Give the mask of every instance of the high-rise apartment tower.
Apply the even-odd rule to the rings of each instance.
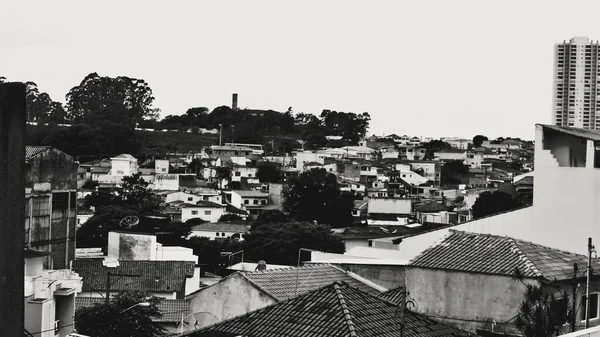
[[[554,76],[552,121],[554,125],[574,127],[588,129],[600,129],[600,82],[600,55],[599,51],[600,47],[598,41],[591,41],[586,37],[574,37],[569,42],[565,41],[555,45]]]

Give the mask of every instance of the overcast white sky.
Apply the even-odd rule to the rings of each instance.
[[[533,139],[534,123],[550,123],[553,56],[553,43],[581,35],[600,40],[600,3],[596,1],[398,1],[193,1],[16,1],[0,0],[0,75],[14,81],[34,81],[55,100],[64,101],[65,94],[91,72],[112,76],[122,75],[146,79],[152,88],[162,115],[184,113],[188,107],[230,105],[232,92],[239,93],[239,107],[284,110],[291,106],[295,112],[320,113],[322,109],[372,114],[371,134],[395,133],[422,136],[471,136],[480,133],[490,136],[517,136]]]

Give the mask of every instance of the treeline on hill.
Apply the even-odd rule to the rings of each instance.
[[[124,76],[112,77],[91,73],[67,93],[65,104],[52,100],[49,94],[40,91],[36,83],[26,81],[27,121],[38,123],[36,127],[28,126],[27,145],[50,145],[76,156],[103,154],[109,155],[121,153],[154,154],[177,150],[176,142],[161,142],[161,138],[154,139],[154,143],[149,142],[149,137],[144,137],[134,131],[135,127],[191,131],[188,137],[203,137],[197,133],[200,128],[221,129],[223,142],[254,143],[267,145],[274,150],[289,150],[301,146],[298,140],[304,141],[304,147],[309,149],[325,146],[328,142],[326,136],[342,136],[341,145],[353,145],[366,135],[371,117],[367,112],[361,114],[324,110],[318,116],[305,113],[294,114],[291,107],[285,112],[249,109],[232,110],[229,106],[218,106],[211,111],[205,107],[191,107],[181,115],[169,115],[160,120],[158,109],[153,107],[154,97],[151,87],[144,80]],[[71,127],[62,127],[58,124],[71,124]],[[0,82],[8,80],[0,75]]]

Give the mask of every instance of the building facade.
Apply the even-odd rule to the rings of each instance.
[[[25,245],[29,248],[50,253],[45,257],[44,268],[49,269],[65,269],[75,257],[75,246],[77,215],[77,174],[78,164],[71,156],[57,149],[47,146],[26,146],[26,175],[25,230]]]
[[[568,126],[589,129],[600,129],[600,107],[597,103],[597,98],[600,91],[597,87],[598,72],[599,46],[598,41],[591,41],[586,37],[573,37],[571,41],[555,44],[553,101],[552,124],[559,126]]]

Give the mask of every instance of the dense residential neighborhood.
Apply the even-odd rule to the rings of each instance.
[[[580,36],[556,45],[552,122],[530,125],[533,140],[515,137],[508,128],[499,136],[453,134],[453,127],[444,127],[445,137],[417,134],[409,123],[393,125],[395,133],[374,134],[371,113],[323,109],[319,114],[242,107],[244,97],[233,92],[230,104],[212,108],[194,105],[177,114],[159,114],[150,84],[140,78],[91,73],[67,92],[65,103],[54,101],[33,82],[12,82],[0,75],[0,153],[4,154],[0,183],[0,212],[7,219],[0,236],[3,245],[17,248],[5,252],[0,281],[23,278],[23,294],[15,290],[24,320],[17,333],[25,337],[147,337],[164,336],[221,337],[329,336],[452,337],[460,336],[509,337],[600,336],[600,264],[594,243],[600,239],[600,118],[590,92],[600,95],[600,77],[590,68],[600,61],[600,44]],[[0,302],[0,319],[18,309]]]

